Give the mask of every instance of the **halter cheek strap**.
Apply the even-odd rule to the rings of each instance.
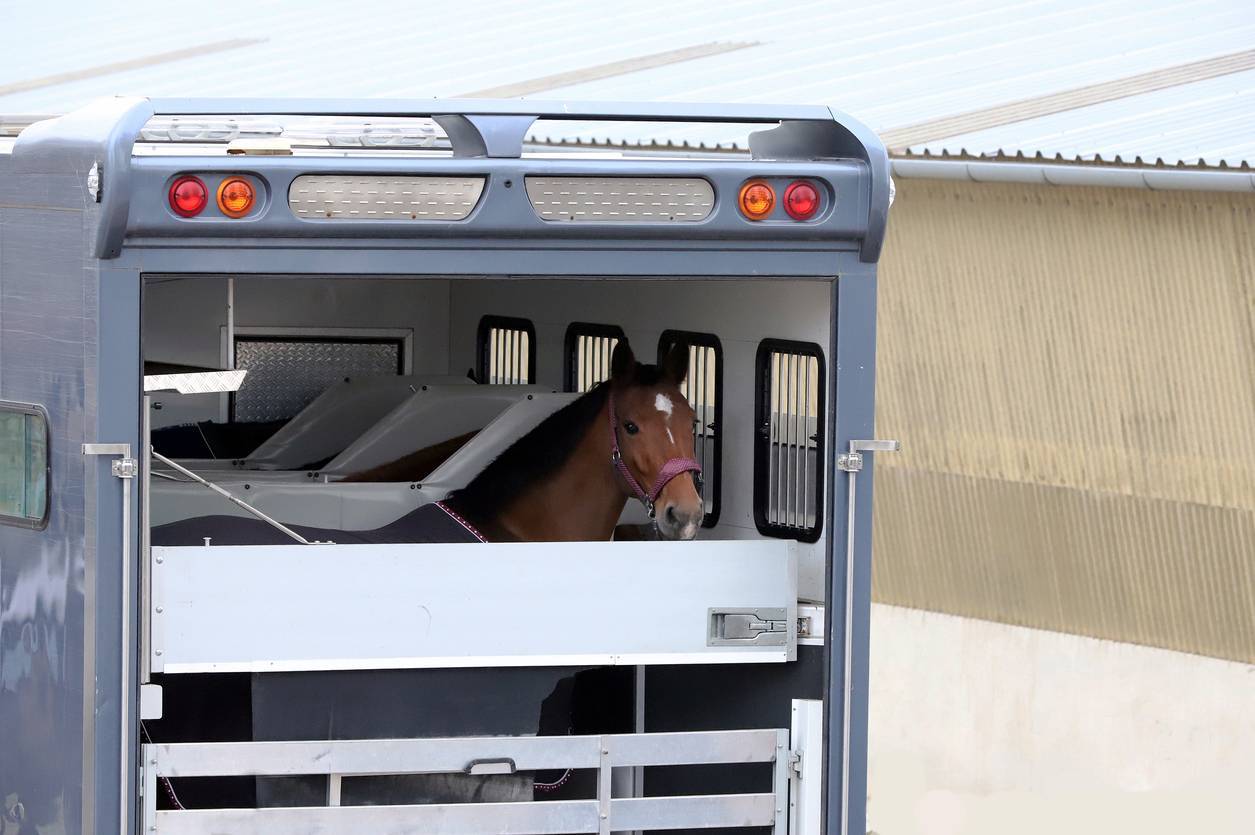
[[[655,502],[666,485],[685,472],[701,473],[701,466],[694,458],[676,457],[667,460],[659,471],[651,490],[647,492],[631,472],[621,455],[618,436],[618,424],[614,402],[613,388],[608,395],[608,411],[611,440],[611,460],[612,464],[647,510],[651,519],[655,516]]]

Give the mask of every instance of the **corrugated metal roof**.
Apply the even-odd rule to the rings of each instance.
[[[579,0],[541,0],[528,4],[491,0],[469,0],[438,9],[399,0],[260,2],[232,0],[186,6],[145,0],[108,7],[85,1],[33,4],[4,0],[5,48],[0,64],[0,113],[59,113],[104,95],[423,97],[460,95],[497,88],[524,89],[536,97],[574,99],[826,103],[847,111],[884,132],[1188,65],[1242,52],[1255,43],[1255,4],[1245,0],[956,0],[939,9],[933,0],[850,0],[846,2],[731,0],[642,0],[611,11]],[[1251,72],[1237,72],[1035,118],[929,139],[911,151],[1112,159],[1239,165],[1255,160],[1255,105]],[[716,143],[728,140],[709,126],[694,126],[660,136],[657,124],[606,128],[572,126],[542,134],[557,141]]]

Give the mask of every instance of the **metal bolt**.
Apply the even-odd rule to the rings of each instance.
[[[608,816],[606,813],[602,813],[600,817],[604,820],[608,818]]]
[[[159,606],[155,609],[156,613],[160,614],[164,611],[163,607]]]
[[[157,564],[161,564],[164,562],[164,558],[160,556],[157,556],[155,560]]]
[[[156,656],[161,656],[163,655],[163,651],[159,650],[156,650],[155,653]]]
[[[604,755],[609,755],[609,753],[610,753],[608,749],[603,749],[601,753]]]

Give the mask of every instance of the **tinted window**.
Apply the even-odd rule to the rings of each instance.
[[[0,405],[0,522],[30,527],[42,527],[46,521],[48,504],[48,423],[39,407],[5,403]]]

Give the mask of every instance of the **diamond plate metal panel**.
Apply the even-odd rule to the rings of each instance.
[[[242,422],[262,422],[290,418],[333,383],[349,378],[399,374],[402,348],[400,341],[289,340],[239,339],[236,344],[236,366],[249,372],[235,397],[234,420]]]
[[[559,177],[530,177],[526,177],[526,190],[533,207],[541,218],[548,221],[581,222],[700,222],[710,214],[714,203],[714,191],[710,183],[701,178]]]
[[[484,177],[366,176],[338,175],[301,175],[294,180],[289,190],[289,205],[296,216],[308,220],[379,220],[388,221],[461,220],[469,216],[481,196],[484,186]]]

